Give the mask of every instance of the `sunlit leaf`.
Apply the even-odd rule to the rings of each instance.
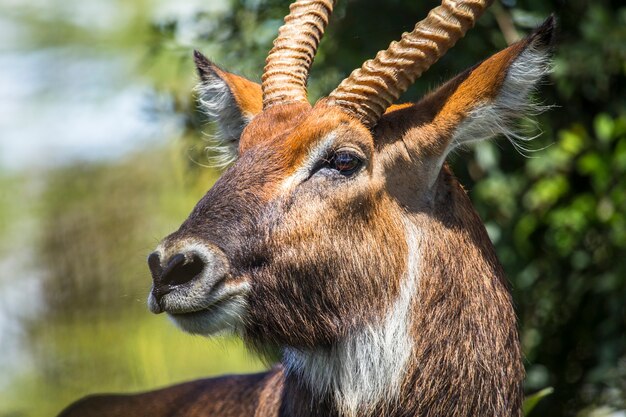
[[[554,389],[551,387],[547,387],[538,392],[533,394],[529,396],[524,400],[523,408],[524,416],[528,416],[539,402],[542,399],[548,396],[554,392]]]

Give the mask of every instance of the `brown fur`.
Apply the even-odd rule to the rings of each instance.
[[[224,79],[229,86],[237,104],[244,114],[248,114],[253,116],[261,112],[262,108],[262,95],[260,85],[240,76],[225,71],[217,67],[215,67],[217,74]]]
[[[403,372],[399,390],[357,409],[358,416],[521,416],[523,368],[514,311],[504,275],[484,227],[468,197],[447,166],[440,165],[453,134],[473,108],[496,98],[510,66],[528,46],[542,46],[541,32],[466,71],[418,103],[391,107],[372,131],[325,99],[312,107],[305,103],[276,105],[256,116],[245,128],[239,141],[239,157],[202,199],[180,228],[161,243],[165,260],[181,250],[182,243],[192,239],[224,257],[229,269],[221,286],[248,283],[245,316],[237,330],[251,348],[262,351],[268,347],[305,352],[330,352],[366,328],[380,327],[402,293],[402,284],[412,272],[417,272],[417,286],[404,323],[412,344],[409,360]],[[198,381],[136,396],[89,397],[68,408],[61,416],[116,416],[120,415],[185,416],[205,415],[275,417],[343,416],[346,411],[333,392],[317,392],[298,370],[277,367],[265,374]],[[330,153],[350,148],[363,159],[363,169],[346,177],[324,165],[325,155],[306,177],[295,177],[315,147],[331,134],[335,137]],[[258,92],[253,94],[256,105],[240,97],[252,91],[248,81],[222,73],[242,112],[258,110]],[[410,257],[419,258],[419,270],[408,271]]]
[[[416,220],[428,241],[422,261],[430,267],[420,280],[420,301],[416,306],[415,336],[417,343],[414,369],[418,370],[412,381],[416,390],[416,415],[425,416],[515,416],[520,414],[523,373],[515,316],[503,271],[487,235],[467,196],[449,170],[445,168],[441,173],[433,212],[435,216],[418,214]]]

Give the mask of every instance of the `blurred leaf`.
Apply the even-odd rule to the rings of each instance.
[[[538,392],[535,393],[527,397],[524,401],[523,408],[523,412],[525,416],[528,416],[539,402],[542,399],[552,394],[555,390],[551,387],[547,387]]]

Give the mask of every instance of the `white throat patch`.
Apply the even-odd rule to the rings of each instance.
[[[288,348],[284,350],[283,363],[287,372],[302,378],[304,382],[315,395],[321,396],[331,394],[340,412],[347,417],[354,417],[361,413],[373,410],[375,406],[383,402],[392,403],[397,399],[408,368],[413,349],[413,342],[411,334],[411,306],[416,297],[419,265],[418,229],[405,220],[408,248],[407,269],[400,287],[400,292],[391,309],[380,323],[367,326],[329,350],[305,351]]]

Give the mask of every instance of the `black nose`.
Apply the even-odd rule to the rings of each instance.
[[[148,257],[148,263],[153,279],[153,294],[158,300],[171,291],[175,287],[192,281],[201,274],[205,265],[202,259],[196,253],[177,254],[171,257],[163,269],[159,254],[155,252]]]

